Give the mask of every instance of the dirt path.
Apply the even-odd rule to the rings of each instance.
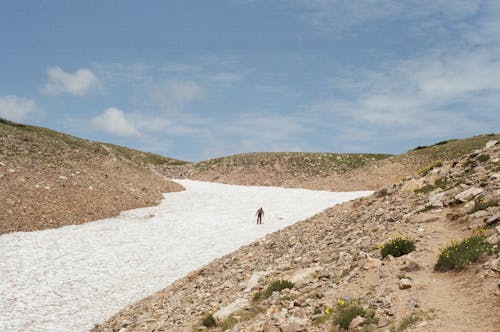
[[[498,279],[483,270],[476,267],[470,267],[468,273],[437,273],[433,271],[433,264],[437,261],[436,253],[450,242],[464,237],[463,226],[447,220],[444,212],[430,214],[424,214],[418,217],[422,222],[418,224],[419,231],[424,230],[421,244],[425,249],[414,254],[413,258],[425,269],[407,274],[412,280],[413,286],[407,299],[416,298],[420,300],[420,304],[424,311],[424,321],[416,324],[412,331],[461,331],[465,332],[472,331],[499,331],[500,321],[497,310],[491,307],[491,303],[499,303],[498,298],[493,291],[488,291],[488,287],[495,286]],[[424,222],[430,218],[440,218],[431,222]]]

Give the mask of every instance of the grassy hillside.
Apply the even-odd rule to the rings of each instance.
[[[389,157],[392,155],[382,154],[348,154],[326,153],[283,152],[277,153],[251,153],[241,154],[220,158],[212,159],[194,164],[194,168],[195,172],[200,172],[217,169],[223,171],[235,167],[240,167],[248,169],[255,168],[273,169],[284,171],[291,174],[298,175],[305,174],[314,176],[317,175],[325,175],[332,172],[341,173],[361,167],[371,162]]]
[[[87,152],[99,155],[112,155],[121,159],[130,161],[139,165],[179,165],[186,164],[186,162],[158,155],[108,143],[95,142],[79,138],[42,127],[26,125],[13,122],[0,118],[0,135],[8,137],[11,143],[0,146],[0,153],[13,157],[18,156],[32,157],[36,156],[43,159],[57,158],[62,151],[72,151],[77,152],[71,158],[79,158],[84,156],[83,152]]]
[[[500,134],[487,134],[461,139],[453,139],[439,142],[429,146],[419,146],[399,156],[394,157],[394,160],[403,163],[417,164],[420,165],[432,162],[438,160],[450,160],[458,158],[473,151],[484,147],[487,142],[494,139],[500,139]]]
[[[153,172],[149,166],[166,165],[179,165],[185,162],[115,145],[89,141],[41,127],[24,125],[0,119],[0,202],[2,202],[2,212],[0,216],[0,234],[15,231],[29,231],[57,227],[70,224],[78,224],[115,215],[123,210],[157,204],[162,197],[162,193],[181,189],[178,185]]]

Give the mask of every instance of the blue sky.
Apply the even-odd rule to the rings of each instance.
[[[250,151],[314,151],[400,153],[414,147],[447,139],[500,131],[500,1],[380,0],[351,1],[317,0],[107,1],[0,1],[0,116],[14,121],[43,126],[85,138],[128,146],[191,161]]]

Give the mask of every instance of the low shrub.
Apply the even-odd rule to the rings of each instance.
[[[271,282],[264,292],[263,296],[266,298],[270,297],[274,291],[280,291],[287,288],[289,289],[293,288],[294,284],[290,281],[281,279],[277,280],[275,280]]]
[[[382,259],[391,254],[393,257],[399,257],[409,253],[416,249],[414,242],[412,240],[400,237],[397,237],[384,244],[381,249]]]
[[[490,158],[490,156],[486,154],[483,154],[479,155],[476,159],[480,162],[485,162],[489,160]]]
[[[486,241],[484,235],[475,235],[466,239],[459,243],[457,242],[453,243],[442,250],[434,267],[435,271],[461,270],[470,263],[476,261],[482,254],[490,251],[492,246]]]
[[[356,302],[349,304],[339,304],[337,307],[337,311],[334,317],[334,323],[345,329],[347,329],[352,321],[355,317],[360,316],[365,317],[366,313],[364,309]]]
[[[216,327],[217,325],[217,323],[215,319],[212,314],[208,313],[205,317],[203,317],[202,321],[202,325],[203,325],[209,328],[212,327]]]

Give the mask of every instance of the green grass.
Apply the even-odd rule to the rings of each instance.
[[[280,291],[287,288],[292,289],[294,285],[293,283],[287,280],[281,279],[277,280],[275,280],[271,282],[264,292],[263,294],[264,298],[267,298],[271,296],[274,291]]]
[[[460,270],[465,268],[469,264],[476,261],[481,255],[490,252],[492,245],[488,243],[483,235],[474,235],[458,243],[453,243],[442,250],[434,267],[435,271],[439,271]]]
[[[217,323],[215,319],[212,314],[211,315],[210,313],[203,317],[203,318],[201,322],[204,326],[208,327],[208,328],[217,326]]]
[[[219,326],[222,331],[225,331],[235,326],[238,322],[242,322],[247,321],[252,319],[264,310],[262,307],[258,306],[251,306],[251,307],[238,311],[232,314],[223,321]],[[234,317],[239,316],[238,320]]]
[[[486,154],[483,154],[479,155],[476,159],[480,162],[485,162],[489,160],[490,158],[490,156]]]
[[[347,329],[352,321],[355,317],[359,316],[366,317],[366,312],[358,303],[354,302],[346,305],[340,305],[337,307],[337,311],[334,317],[334,323],[342,328]]]
[[[386,256],[391,255],[394,257],[399,257],[409,253],[416,249],[414,242],[412,240],[400,237],[391,240],[384,244],[381,249],[381,254],[383,258],[388,257]]]
[[[411,315],[402,319],[402,320],[398,326],[397,331],[404,331],[410,327],[421,320],[422,320],[422,318],[416,315]]]

